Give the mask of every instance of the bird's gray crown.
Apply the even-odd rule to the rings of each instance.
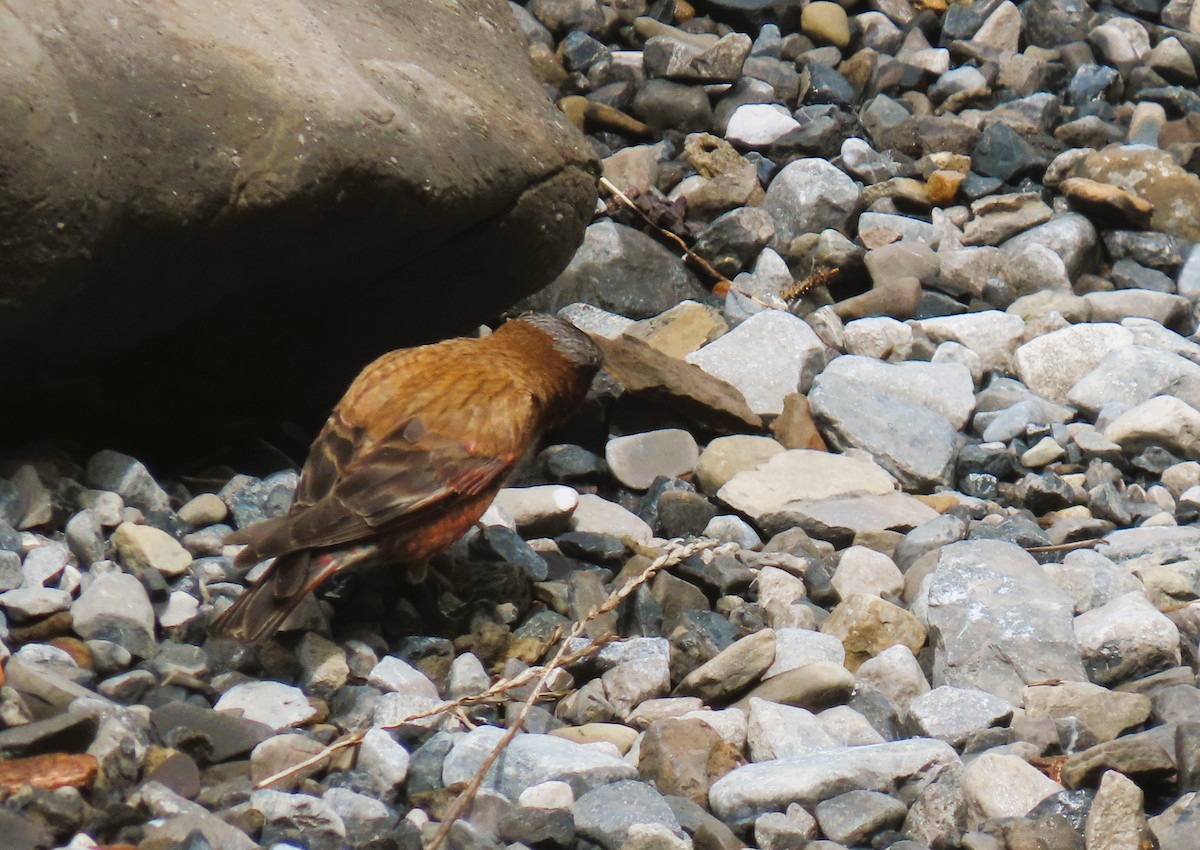
[[[599,348],[588,335],[569,322],[556,316],[540,313],[528,313],[519,317],[517,321],[533,326],[544,332],[552,339],[554,348],[561,356],[574,366],[595,371],[602,365],[603,357]]]

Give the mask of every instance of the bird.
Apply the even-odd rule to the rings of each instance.
[[[224,542],[244,545],[233,562],[244,569],[274,557],[259,581],[242,592],[209,626],[211,636],[255,643],[274,634],[305,597],[335,573],[371,564],[405,564],[415,582],[424,577],[424,564],[464,535],[487,509],[515,466],[546,430],[567,418],[579,406],[602,363],[601,351],[588,335],[561,317],[527,312],[479,338],[459,338],[388,352],[371,363],[356,377],[311,445],[288,513],[235,530]]]

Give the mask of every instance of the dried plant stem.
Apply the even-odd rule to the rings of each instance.
[[[702,540],[685,544],[673,541],[668,543],[661,554],[638,576],[608,598],[599,607],[575,624],[553,659],[547,664],[527,668],[514,676],[499,680],[484,691],[441,703],[425,711],[410,715],[394,723],[372,728],[387,730],[399,728],[418,720],[494,700],[502,694],[527,684],[537,678],[537,682],[512,728],[519,729],[533,704],[545,690],[546,684],[556,670],[575,663],[597,653],[602,647],[613,640],[613,635],[594,640],[578,651],[567,652],[571,639],[581,636],[586,625],[597,617],[612,610],[662,568],[679,562],[693,554],[716,545],[716,541]],[[337,752],[361,744],[369,729],[349,734],[326,746],[321,752],[264,778],[253,786],[257,789],[262,789],[328,761]],[[494,751],[497,756],[508,742],[502,740]],[[491,759],[480,775],[480,781],[491,763]],[[456,806],[453,817],[457,817],[462,807]]]
[[[674,541],[667,543],[662,552],[638,575],[631,579],[586,616],[575,623],[552,660],[545,667],[517,716],[476,772],[471,781],[457,799],[425,850],[438,850],[454,824],[471,804],[491,767],[519,732],[538,697],[544,690],[552,674],[567,663],[571,641],[582,636],[589,622],[613,610],[623,601],[648,581],[662,568],[676,564],[698,552],[716,545],[716,541],[702,540],[689,543]],[[593,642],[586,648],[598,651],[597,643]]]
[[[1103,538],[1091,538],[1088,539],[1059,544],[1025,547],[1025,551],[1032,553],[1048,553],[1070,551],[1087,548],[1094,548],[1098,543],[1102,542]]]
[[[610,193],[625,206],[634,212],[648,225],[653,228],[664,238],[676,245],[683,253],[685,259],[693,264],[712,279],[714,285],[734,286],[729,280],[712,266],[709,262],[695,253],[682,238],[657,224],[630,198],[614,184],[606,178],[600,177],[599,182],[600,186]]]

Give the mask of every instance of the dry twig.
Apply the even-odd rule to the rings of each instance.
[[[552,660],[546,665],[518,714],[456,801],[425,850],[438,850],[455,823],[471,804],[491,767],[520,731],[532,707],[555,671],[569,663],[571,641],[582,636],[588,623],[600,616],[613,610],[630,595],[647,582],[661,569],[677,564],[692,555],[716,545],[716,541],[700,540],[688,543],[669,541],[661,553],[638,575],[631,579],[586,616],[575,623]],[[602,642],[592,641],[584,650],[574,653],[576,657],[597,652]]]
[[[599,182],[600,186],[637,215],[664,238],[677,246],[683,253],[685,259],[699,269],[713,281],[714,292],[719,287],[733,287],[732,283],[706,260],[693,252],[682,238],[657,224],[626,194],[606,178],[600,177]]]
[[[557,669],[572,665],[596,653],[615,638],[608,636],[595,639],[577,651],[568,652],[572,639],[580,636],[589,622],[613,609],[661,569],[678,563],[696,553],[717,545],[716,541],[701,540],[685,544],[675,541],[669,542],[664,549],[644,571],[613,594],[584,618],[576,623],[552,660],[547,664],[527,668],[514,676],[499,680],[484,691],[441,703],[423,712],[408,716],[395,723],[372,728],[387,730],[399,728],[418,720],[448,712],[457,712],[466,707],[496,700],[502,694],[537,680],[520,713],[510,728],[513,736],[519,730],[532,706],[545,690],[546,684]],[[254,788],[263,789],[308,769],[327,762],[339,751],[360,745],[369,729],[349,734],[325,747],[321,752],[259,781]],[[466,803],[457,803],[428,850],[435,850],[449,828],[474,797],[486,771],[511,739],[508,734],[500,741],[475,781],[463,793]]]

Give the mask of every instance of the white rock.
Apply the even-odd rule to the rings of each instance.
[[[1034,339],[1018,348],[1014,355],[1014,363],[1018,376],[1034,392],[1054,402],[1065,403],[1070,389],[1085,375],[1093,370],[1111,350],[1134,343],[1132,333],[1120,325],[1109,323],[1082,323],[1062,328]]]
[[[752,148],[768,147],[779,138],[794,130],[799,129],[800,125],[785,107],[775,104],[744,104],[735,110],[729,120],[725,135],[726,140],[735,145]]]
[[[847,353],[895,362],[907,360],[912,351],[913,335],[912,326],[889,317],[868,317],[849,322],[845,327],[844,336]]]
[[[962,778],[962,787],[970,815],[978,822],[991,818],[1012,817],[1023,817],[1043,799],[1064,790],[1063,786],[1047,777],[1036,768],[1017,756],[984,752],[966,766]]]
[[[243,718],[262,723],[277,731],[286,728],[303,724],[317,716],[317,709],[312,706],[299,688],[272,681],[256,681],[236,685],[224,693],[214,706],[215,710],[238,714]]]
[[[499,491],[493,504],[500,506],[512,517],[518,530],[543,529],[549,526],[565,528],[579,501],[579,494],[574,488],[564,485],[541,485],[532,487],[504,488]]]
[[[766,310],[754,315],[713,342],[686,356],[686,361],[731,384],[742,393],[751,409],[761,415],[777,415],[782,412],[784,398],[801,387],[802,379],[812,376],[827,362],[832,353],[805,321],[791,314],[775,310]]]
[[[1133,453],[1148,445],[1158,445],[1178,454],[1193,458],[1200,458],[1200,411],[1172,396],[1156,396],[1128,410],[1117,417],[1104,429],[1103,436],[1117,443],[1128,453]]]
[[[775,759],[795,757],[844,745],[828,733],[815,715],[803,708],[775,703],[751,697],[749,707],[747,741],[751,762],[761,762]]]
[[[985,371],[1012,371],[1012,358],[1024,334],[1026,324],[1019,316],[999,311],[983,311],[953,316],[946,316],[920,320],[913,323],[936,345],[949,341],[958,342],[978,354]]]
[[[630,489],[643,490],[648,488],[658,476],[679,477],[690,473],[695,469],[699,454],[697,443],[690,433],[681,429],[671,428],[611,438],[606,445],[605,456],[614,477]]]
[[[886,555],[863,546],[854,545],[843,551],[831,581],[842,600],[855,593],[865,593],[877,596],[893,595],[897,596],[903,591],[904,583],[903,575],[893,561]]]
[[[653,536],[652,530],[646,522],[621,506],[592,494],[580,494],[578,505],[571,518],[570,529],[575,531],[600,533],[618,537],[627,536],[640,543],[649,543]]]
[[[1130,592],[1117,597],[1104,605],[1081,614],[1074,621],[1075,635],[1091,680],[1099,684],[1109,685],[1180,664],[1180,634],[1174,623],[1152,605],[1142,592]]]

